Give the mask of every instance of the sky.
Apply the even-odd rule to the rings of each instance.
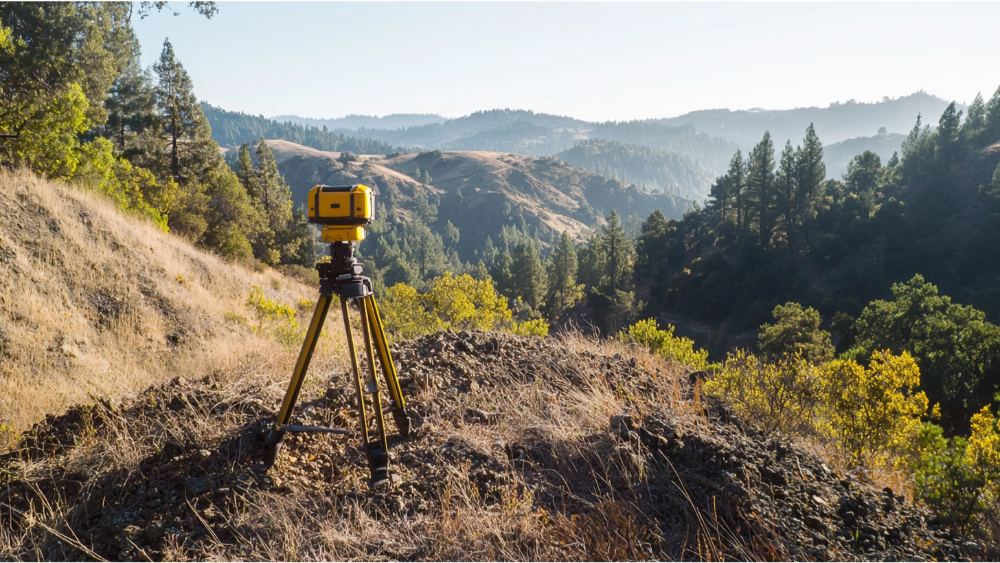
[[[219,2],[217,15],[208,20],[185,7],[187,2],[174,1],[179,17],[165,11],[134,22],[145,67],[154,63],[168,37],[193,82],[197,97],[223,109],[270,116],[289,114],[317,118],[334,118],[352,114],[435,113],[449,118],[494,108],[526,109],[596,121],[672,117],[699,109],[783,109],[827,105],[836,101],[872,102],[922,91],[966,104],[980,91],[987,100],[1000,84],[1000,2],[953,3],[765,3],[443,2]]]

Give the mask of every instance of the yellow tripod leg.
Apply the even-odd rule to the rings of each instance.
[[[387,342],[384,329],[374,296],[368,296],[363,299],[371,327],[373,336],[382,366],[392,404],[393,417],[401,436],[405,438],[409,435],[410,427],[410,421],[405,409],[406,405],[398,378],[398,375]]]
[[[341,297],[341,307],[348,347],[353,370],[355,386],[357,397],[361,432],[363,444],[367,446],[369,439],[365,400],[364,397],[364,387],[360,373],[360,369],[352,330],[350,324],[348,309],[348,299]]]
[[[371,335],[371,328],[365,306],[361,302],[359,309],[361,309],[361,322],[369,368],[369,375],[371,386],[372,398],[379,435],[379,440],[375,442],[366,443],[367,454],[372,475],[370,486],[374,488],[388,480],[388,464],[389,458],[384,416],[382,407]],[[363,302],[368,298],[362,298]]]
[[[279,411],[274,420],[275,427],[287,425],[297,399],[326,317],[332,300],[330,296],[321,294],[293,372],[293,374]],[[272,464],[281,446],[284,435],[284,431],[272,427],[265,438],[267,444],[265,459],[268,464]]]

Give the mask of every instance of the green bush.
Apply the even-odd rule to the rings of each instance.
[[[623,331],[619,333],[619,338],[628,343],[635,343],[646,347],[653,353],[665,359],[675,361],[688,366],[695,370],[701,370],[706,369],[707,365],[708,352],[704,350],[694,350],[694,341],[681,337],[674,337],[673,333],[675,329],[672,325],[667,325],[667,330],[660,330],[655,319],[647,319],[630,326],[627,332]]]

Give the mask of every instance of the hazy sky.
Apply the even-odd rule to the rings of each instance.
[[[527,3],[447,3],[219,2],[219,13],[208,21],[175,1],[180,17],[161,12],[135,24],[147,66],[158,57],[166,36],[192,78],[198,98],[226,109],[264,115],[295,114],[311,117],[340,117],[348,114],[435,113],[454,118],[480,109],[517,108],[594,120],[670,117],[700,109],[793,108],[854,99],[867,102],[924,91],[966,103],[980,90],[987,99],[1000,84],[1000,3]]]

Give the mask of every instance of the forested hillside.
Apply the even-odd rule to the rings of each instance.
[[[290,187],[293,200],[300,205],[313,185],[365,183],[377,189],[379,196],[375,222],[368,239],[358,247],[375,279],[388,285],[401,282],[420,288],[428,280],[449,270],[456,273],[489,270],[519,247],[532,248],[532,258],[521,267],[544,268],[545,257],[558,243],[561,233],[567,233],[572,242],[583,242],[602,225],[613,209],[621,212],[636,235],[641,219],[657,209],[665,216],[680,218],[692,202],[675,196],[644,192],[633,186],[570,165],[553,158],[540,159],[507,153],[430,151],[413,155],[359,156],[348,153],[312,154],[303,147],[282,141],[270,141],[265,144]],[[230,164],[238,169],[242,150],[231,153]],[[260,149],[246,146],[246,160],[253,162],[252,154]]]
[[[388,154],[394,150],[391,146],[376,140],[368,138],[359,139],[342,134],[329,133],[324,125],[321,129],[310,124],[303,125],[290,121],[281,122],[263,117],[228,111],[203,103],[201,107],[211,128],[211,138],[221,146],[228,148],[237,147],[244,143],[256,141],[262,138],[286,140],[324,151],[347,151],[364,154]]]
[[[884,162],[876,153],[866,152],[852,158],[844,180],[827,179],[822,162],[823,148],[811,126],[799,148],[776,148],[767,133],[745,158],[738,151],[728,172],[716,180],[709,205],[677,222],[653,215],[644,225],[635,263],[636,282],[649,287],[647,314],[669,313],[709,322],[731,332],[755,327],[768,320],[775,307],[791,300],[814,307],[828,321],[840,351],[859,346],[859,358],[879,349],[907,350],[918,356],[932,402],[940,402],[948,421],[965,420],[1000,390],[1000,329],[985,321],[1000,322],[1000,262],[993,248],[1000,235],[1000,89],[987,104],[978,97],[964,120],[954,104],[947,106],[933,131],[919,119],[903,143],[901,157]],[[914,315],[911,323],[932,323],[923,330],[900,321],[900,315]],[[948,339],[965,339],[960,350],[949,350]],[[917,320],[933,313],[939,320]],[[960,366],[934,362],[969,362]]]
[[[652,190],[696,200],[703,198],[708,192],[713,176],[691,158],[638,145],[631,145],[613,141],[594,140],[581,142],[572,148],[557,154],[558,158],[576,166],[580,166],[606,176],[616,178]]]

